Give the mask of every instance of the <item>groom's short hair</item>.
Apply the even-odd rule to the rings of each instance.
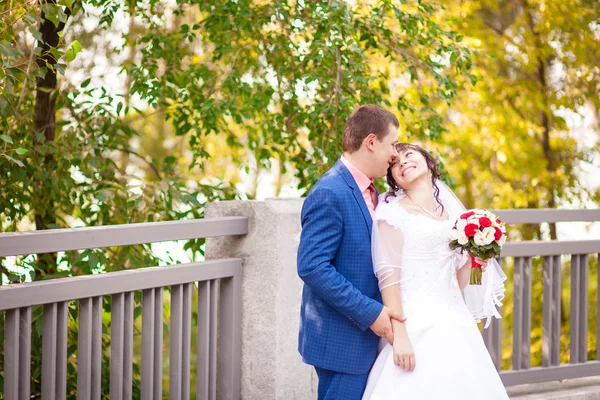
[[[343,132],[343,139],[342,143],[343,151],[351,153],[358,151],[362,143],[367,136],[372,133],[376,135],[380,141],[388,134],[390,125],[399,128],[399,122],[396,116],[392,113],[374,104],[368,104],[357,107],[351,114],[347,120]]]

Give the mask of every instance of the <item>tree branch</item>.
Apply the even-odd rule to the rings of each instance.
[[[117,150],[136,156],[145,162],[150,167],[160,180],[162,180],[162,177],[158,169],[152,162],[147,160],[145,157],[138,153],[130,149],[119,147]]]

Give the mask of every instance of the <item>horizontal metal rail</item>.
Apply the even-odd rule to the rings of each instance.
[[[497,215],[505,222],[509,224],[533,224],[563,222],[587,222],[600,221],[600,209],[575,209],[571,210],[567,209],[498,209],[500,210],[490,210]]]
[[[93,297],[181,284],[231,277],[241,268],[242,259],[222,259],[211,261],[173,265],[166,267],[154,267],[108,273],[10,285],[0,286],[0,310],[5,310]]]
[[[101,248],[142,244],[178,240],[183,240],[221,236],[244,235],[248,233],[248,217],[221,217],[214,218],[179,221],[144,223],[48,230],[40,231],[5,233],[0,234],[0,257],[49,253],[64,251]]]
[[[513,242],[506,243],[502,248],[501,257],[526,257],[551,256],[567,254],[592,254],[600,251],[600,240],[582,240],[580,241],[543,241]]]
[[[566,379],[572,379],[576,378],[600,375],[600,362],[596,361],[589,361],[589,362],[578,364],[567,364],[555,366],[543,367],[536,367],[525,370],[517,370],[501,371],[500,376],[505,386],[512,386],[520,384],[525,384],[545,382]]]

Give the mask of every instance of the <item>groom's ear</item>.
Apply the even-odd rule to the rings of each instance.
[[[374,150],[375,143],[377,140],[377,136],[373,133],[368,134],[363,141],[363,146],[370,150]]]

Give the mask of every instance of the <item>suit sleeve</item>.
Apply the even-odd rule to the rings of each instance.
[[[382,304],[364,295],[349,282],[336,268],[332,263],[341,244],[343,229],[343,219],[340,210],[341,205],[335,193],[331,189],[318,187],[313,189],[304,202],[302,213],[302,230],[298,254],[298,273],[300,277],[311,289],[331,306],[352,321],[364,331],[374,323],[383,308]]]

